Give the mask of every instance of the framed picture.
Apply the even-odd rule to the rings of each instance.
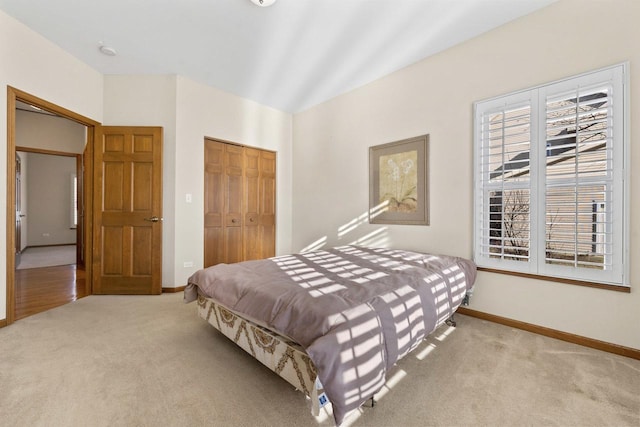
[[[369,147],[369,167],[370,171],[369,186],[369,222],[373,224],[390,224],[429,225],[428,180],[428,134],[416,137],[376,146]]]

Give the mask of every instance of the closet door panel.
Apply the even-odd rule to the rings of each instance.
[[[245,185],[245,190],[244,195],[245,201],[244,210],[244,256],[245,260],[253,260],[262,258],[260,226],[260,150],[245,147],[245,167],[244,171]]]
[[[242,227],[225,227],[224,231],[225,253],[225,260],[224,262],[229,264],[238,262],[243,261],[242,231],[243,233]]]
[[[275,256],[275,250],[276,232],[275,228],[276,208],[276,154],[268,151],[262,151],[260,161],[260,215],[261,258],[265,258]]]
[[[243,174],[244,160],[243,156],[244,152],[243,147],[225,144],[225,188],[223,189],[225,196],[225,215],[241,219],[243,210]],[[238,227],[242,223],[233,223]]]
[[[225,197],[224,198],[225,180],[224,170],[225,150],[224,144],[215,141],[205,140],[205,144],[204,209],[204,267],[206,267],[220,263],[225,261],[223,233],[224,225],[223,221]]]
[[[223,227],[217,227],[215,228],[205,228],[204,266],[205,268],[211,266],[224,262],[224,250]]]

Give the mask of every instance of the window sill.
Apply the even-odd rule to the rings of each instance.
[[[600,283],[561,278],[524,273],[502,270],[483,267],[478,267],[477,270],[487,272],[521,277],[542,280],[567,284],[588,287],[608,290],[625,293],[630,293],[631,291],[630,287],[617,285],[604,284]]]

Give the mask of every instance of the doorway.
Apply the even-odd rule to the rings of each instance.
[[[87,295],[83,258],[79,256],[82,251],[83,222],[79,220],[83,203],[81,183],[82,179],[82,154],[58,152],[20,145],[16,149],[16,261],[15,284],[15,316],[16,320],[74,301]],[[29,134],[47,134],[50,144],[67,144],[76,138],[77,151],[83,152],[86,128],[62,118],[32,112],[19,104],[17,109],[16,138],[19,144],[38,145],[38,141],[33,141]],[[60,129],[75,128],[75,135],[64,135],[63,141],[59,141]]]
[[[28,315],[60,305],[91,293],[91,283],[87,278],[91,277],[91,263],[86,261],[84,270],[78,268],[78,260],[81,268],[84,260],[91,260],[91,237],[92,211],[90,203],[82,203],[83,200],[90,200],[89,196],[92,182],[92,161],[94,128],[99,123],[12,87],[8,87],[7,100],[7,126],[8,130],[7,147],[7,268],[7,325],[17,320],[17,297],[23,297],[23,283],[32,284],[29,291],[33,297],[33,309],[19,311],[20,318]],[[77,229],[76,254],[76,263],[70,265],[33,269],[17,270],[17,261],[22,243],[18,240],[24,233],[24,197],[18,194],[18,187],[24,179],[17,174],[24,171],[24,165],[16,151],[25,149],[16,144],[18,128],[17,124],[18,108],[26,107],[37,112],[84,127],[81,154],[75,153],[77,168],[77,182],[81,182],[80,189],[75,193],[80,195],[76,218],[82,225]],[[59,155],[62,150],[59,146],[34,149]],[[71,208],[69,214],[71,219]]]

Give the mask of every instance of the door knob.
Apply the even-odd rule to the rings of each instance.
[[[160,218],[156,216],[152,216],[151,218],[144,218],[145,221],[153,222],[156,223],[154,222],[159,222],[160,220]]]

